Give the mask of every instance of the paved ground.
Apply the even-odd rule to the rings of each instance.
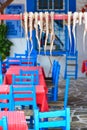
[[[71,130],[87,130],[87,78],[79,78],[78,80],[74,80],[72,79],[70,83],[69,93],[69,97],[68,106],[70,106],[71,112]],[[63,95],[62,97],[64,91],[65,85],[65,81],[63,80],[62,79],[59,83],[59,101],[57,102],[50,102],[49,105],[51,111],[52,109],[55,110],[60,108],[59,105],[60,107],[63,103],[62,104],[63,99]],[[24,112],[27,114],[25,115],[29,115],[28,111]]]
[[[80,78],[77,80],[71,80],[70,84],[69,93],[69,97],[68,106],[70,106],[71,110],[71,130],[87,130],[87,78]],[[65,86],[65,84],[64,80],[61,80],[59,84],[59,100],[61,100],[64,98],[60,95],[63,95],[63,91]],[[51,108],[56,109],[57,109],[58,102],[56,103],[51,103],[49,104]]]

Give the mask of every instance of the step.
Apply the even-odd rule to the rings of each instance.
[[[76,77],[75,76],[75,75],[66,75],[71,77],[72,76]]]
[[[70,72],[70,73],[74,72],[75,73],[74,69],[73,71],[67,71],[67,73]]]
[[[66,59],[71,60],[77,60],[77,57],[66,57]]]

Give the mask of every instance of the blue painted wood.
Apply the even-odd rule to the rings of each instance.
[[[12,108],[14,111],[15,107],[16,106],[21,106],[22,110],[25,106],[33,107],[33,109],[37,108],[36,103],[36,90],[34,84],[34,79],[33,75],[28,76],[24,76],[20,75],[19,76],[13,75],[12,78],[12,84],[17,86],[15,87],[11,86],[12,96],[13,97],[12,100],[13,98],[12,103],[13,103]],[[30,116],[30,120],[29,120],[31,124],[33,121],[32,116]],[[15,98],[19,98],[22,100],[15,100]],[[24,98],[28,98],[28,100],[23,100]]]
[[[26,8],[27,6],[27,12],[35,12],[36,10],[36,4],[37,6],[36,0],[31,0],[33,1],[29,0],[26,0],[26,5],[27,3]]]
[[[69,11],[75,12],[76,10],[76,0],[71,1],[73,0],[69,0]]]
[[[34,85],[38,85],[39,83],[39,71],[37,70],[28,70],[30,71],[26,70],[20,70],[20,75],[27,76],[25,75],[29,76],[33,75],[34,77]]]
[[[6,20],[6,25],[8,26],[7,37],[10,38],[19,38],[24,37],[24,33],[22,28],[21,30],[21,24],[19,20]],[[5,13],[8,14],[19,14],[24,12],[24,4],[19,4],[15,3],[17,4],[12,4],[6,7],[8,8],[5,9]]]
[[[37,110],[35,110],[36,117],[35,121],[36,125],[35,126],[35,130],[39,130],[39,128],[64,128],[66,130],[70,130],[70,108],[65,108],[67,109],[54,111],[44,112],[40,112]],[[53,120],[52,121],[48,119],[52,118]],[[45,120],[46,117],[48,120]],[[55,121],[54,119],[55,117]]]
[[[67,107],[68,101],[69,87],[70,85],[70,78],[68,78],[67,77],[65,86],[64,99],[64,109]]]
[[[48,89],[48,97],[49,101],[57,101],[58,99],[58,86],[59,78],[60,70],[60,66],[58,62],[59,61],[54,60],[53,62],[52,71],[52,87]]]
[[[63,9],[59,9],[61,7],[57,7],[59,8],[57,9],[54,9],[54,2],[56,1],[52,0],[52,9],[49,9],[49,0],[47,0],[47,3],[48,7],[44,9],[43,2],[45,1],[41,0],[39,1],[42,2],[42,8],[40,9],[38,9],[38,1],[40,0],[31,0],[33,1],[29,0],[26,0],[27,6],[27,11],[30,12],[39,12],[43,11],[41,12],[49,11],[47,12],[54,11],[56,13],[67,13],[69,9],[69,0],[63,0]],[[64,35],[63,40],[65,36],[65,40],[64,45],[65,51],[67,51],[69,48],[69,41],[67,28],[65,25]],[[62,50],[59,51],[58,49],[57,51],[53,51],[52,54],[52,55],[56,56],[57,55],[62,55],[66,52],[62,52],[64,51]],[[38,44],[36,43],[37,39],[36,41],[34,37],[33,36],[34,49],[37,50],[37,48]],[[50,55],[50,51],[46,51],[46,54],[45,54],[43,50],[41,50],[40,54],[43,55]],[[33,30],[33,35],[35,33]],[[59,3],[61,2],[59,1],[58,1]],[[61,29],[57,30],[60,31],[60,30]]]
[[[12,97],[13,101],[12,99],[13,103],[12,101],[13,105],[13,110],[15,110],[15,106],[32,106],[34,110],[35,109],[37,108],[36,101],[36,90],[34,85],[32,85],[28,86],[30,85],[25,86],[27,85],[22,85],[18,86],[18,85],[14,87],[12,86],[14,85],[9,86],[11,87],[12,95]],[[19,100],[14,100],[17,99]],[[25,97],[25,101],[24,99]]]
[[[8,130],[7,118],[8,117],[4,116],[0,119],[0,125],[3,129],[4,130]]]
[[[55,56],[60,55],[61,56],[67,53],[65,52],[67,51],[62,51],[58,50],[60,51],[52,51],[52,55]],[[50,51],[48,50],[47,49],[46,53],[42,50],[41,49],[40,55],[48,55],[49,56],[50,55]],[[37,53],[38,55],[38,52]]]
[[[23,66],[36,66],[36,59],[34,58],[21,58],[20,61],[20,65]]]
[[[6,61],[6,65],[8,69],[10,66],[11,65],[20,65],[20,58],[11,57],[7,57]],[[15,61],[16,59],[16,63]]]
[[[55,80],[54,81],[54,85],[52,89],[52,91],[54,94],[53,98],[55,102],[56,101],[58,100],[58,85],[59,79],[60,69],[60,65],[58,64],[55,70],[54,78]]]
[[[74,52],[76,53],[71,52],[73,53],[67,53],[66,56],[65,69],[65,73],[64,78],[67,79],[65,78],[70,77],[76,79],[78,78],[78,51]],[[72,67],[73,65],[73,69]]]
[[[15,85],[33,85],[34,83],[33,75],[29,76],[25,76],[19,75],[18,76],[13,74],[12,77],[12,84]]]
[[[29,56],[25,53],[26,54],[18,54],[16,52],[14,57],[19,58],[17,57],[22,58],[27,58]]]
[[[35,56],[31,56],[28,58],[29,57],[25,58],[27,57],[23,58],[24,55],[22,54],[15,54],[15,57],[7,57],[5,64],[5,67],[8,68],[11,66],[9,65],[15,65],[28,66],[36,66],[37,64],[37,57]]]
[[[13,106],[12,99],[12,95],[11,88],[9,93],[0,94],[0,100],[2,100],[2,102],[0,102],[0,109],[2,110],[6,108],[10,111],[12,110],[12,104]]]

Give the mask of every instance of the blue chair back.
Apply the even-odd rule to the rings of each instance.
[[[34,84],[34,80],[31,74],[31,76],[15,75],[13,74],[12,77],[12,84],[15,85],[30,85]]]
[[[7,110],[11,111],[12,109],[12,95],[11,91],[8,93],[0,94],[0,108],[1,110],[5,110],[6,107],[6,111]]]
[[[24,109],[25,106],[29,106],[29,108],[32,108],[33,106],[33,110],[37,108],[36,101],[36,89],[35,89],[36,87],[34,85],[34,77],[33,75],[27,76],[14,76],[13,74],[13,84],[15,84],[14,88],[12,84],[11,86],[12,100],[12,105],[13,103],[12,108],[13,111],[15,108],[15,106],[19,106]],[[34,117],[30,116],[30,120],[29,120],[31,124],[33,122],[33,118]]]
[[[36,93],[35,86],[33,85],[18,85],[13,87],[13,85],[9,86],[11,87],[12,95],[12,105],[13,103],[12,107],[14,107],[11,109],[15,110],[15,106],[22,106],[20,107],[25,106],[32,106],[34,110],[35,109],[37,108],[36,101]]]
[[[70,78],[66,78],[65,88],[64,95],[64,109],[67,107],[68,103],[68,98],[69,90],[70,82]]]
[[[26,53],[24,54],[18,54],[16,52],[14,57],[17,58],[27,58],[27,54]]]
[[[7,118],[8,117],[4,116],[0,119],[0,127],[4,128],[2,129],[4,130],[8,130]]]
[[[39,83],[39,71],[37,70],[20,70],[20,75],[24,76],[28,76],[33,75],[34,77],[34,85],[38,85]]]
[[[49,94],[48,92],[48,97],[49,101],[57,101],[58,99],[58,90],[59,78],[60,70],[60,66],[57,60],[56,62],[54,59],[53,63],[52,74],[52,87],[48,90]]]
[[[20,65],[20,58],[11,57],[7,57],[7,62],[6,60],[7,68],[11,67],[9,66],[11,65]]]
[[[36,60],[33,58],[21,58],[21,60],[20,65],[23,66],[36,66]]]
[[[60,66],[58,62],[59,61],[54,60],[53,62],[52,71],[52,82],[55,83],[55,79],[57,68],[59,68],[59,73],[60,71]]]
[[[58,64],[56,68],[54,73],[54,77],[55,77],[53,82],[52,93],[53,97],[52,97],[54,101],[57,101],[58,99],[58,93],[59,83],[59,79],[60,69],[60,65]]]
[[[38,110],[34,111],[37,113],[35,113],[36,117],[35,122],[35,130],[39,130],[40,128],[44,129],[45,128],[61,128],[65,130],[70,130],[70,108],[65,108],[67,109],[54,111],[44,112],[39,112]],[[55,121],[54,119],[55,117]]]

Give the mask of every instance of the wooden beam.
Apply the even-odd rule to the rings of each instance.
[[[13,0],[8,0],[2,4],[0,8],[0,12],[4,12],[3,11],[9,4],[11,4],[11,2],[15,1]]]
[[[20,15],[18,14],[0,14],[0,20],[20,20]],[[55,14],[54,16],[54,20],[67,20],[68,19],[68,15],[66,14]],[[24,16],[21,18],[24,19]],[[49,18],[50,20],[50,17]],[[38,17],[38,19],[39,19],[39,18]]]

